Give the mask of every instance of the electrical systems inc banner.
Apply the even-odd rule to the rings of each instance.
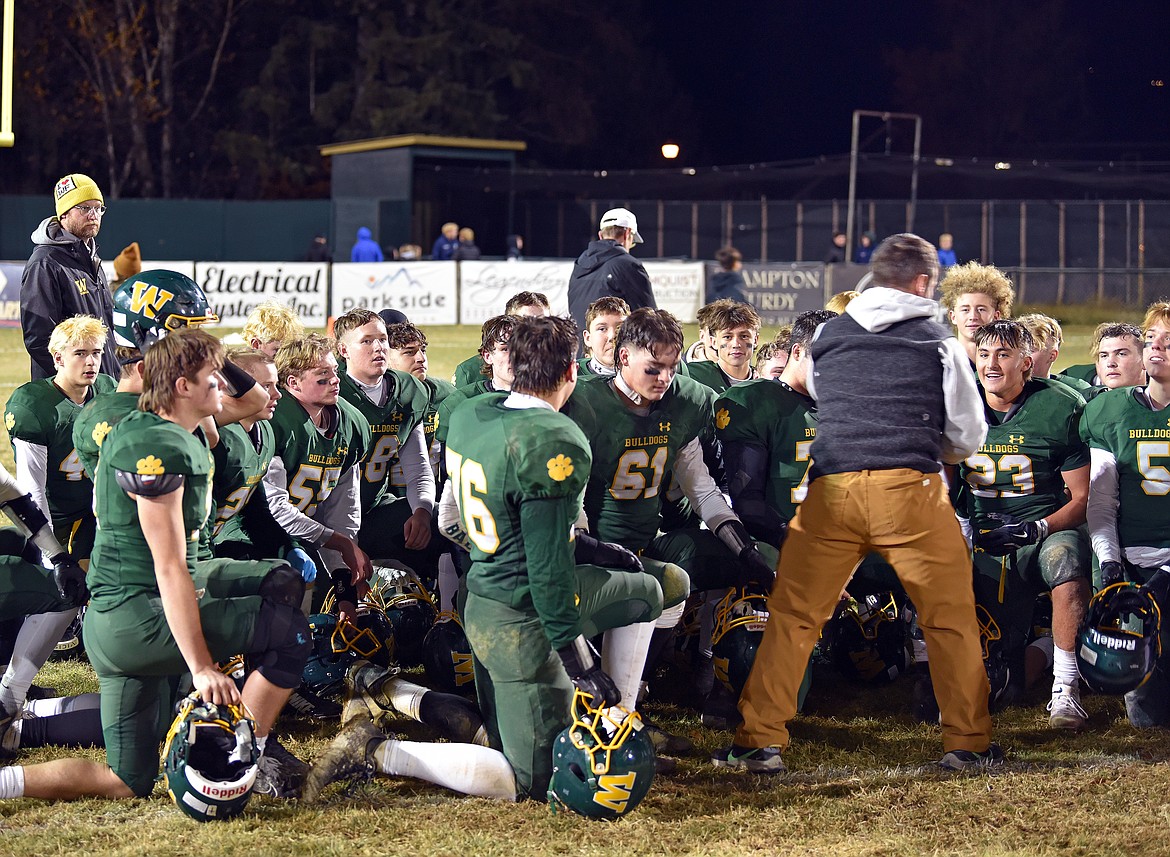
[[[236,262],[212,263],[197,262],[195,266],[195,280],[202,287],[223,326],[241,327],[249,313],[258,305],[266,301],[276,301],[292,308],[307,328],[322,328],[326,326],[328,264],[319,263]]]
[[[404,313],[416,326],[457,324],[456,304],[457,262],[413,262],[402,263],[337,263],[332,266],[332,298],[330,315],[336,317],[356,308],[365,308],[375,312],[385,309],[395,309]]]

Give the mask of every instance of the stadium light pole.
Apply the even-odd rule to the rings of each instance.
[[[4,0],[2,43],[2,65],[0,65],[0,147],[14,147],[14,136],[12,122],[13,103],[14,29],[14,14],[15,0]]]
[[[906,231],[912,231],[916,214],[916,207],[921,138],[921,116],[917,114],[900,113],[881,111],[855,110],[852,116],[852,127],[845,257],[846,262],[851,261],[854,237],[854,212],[856,200],[856,185],[859,145],[860,118],[864,116],[879,118],[888,126],[891,120],[913,120],[915,125],[910,200],[906,227]]]

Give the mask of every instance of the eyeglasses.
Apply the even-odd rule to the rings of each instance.
[[[73,207],[85,217],[96,216],[100,217],[106,212],[107,208],[103,205],[90,206],[82,205],[78,205]]]

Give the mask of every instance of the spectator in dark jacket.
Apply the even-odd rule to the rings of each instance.
[[[746,283],[742,273],[742,255],[736,248],[728,246],[717,250],[714,257],[721,268],[711,276],[708,285],[707,303],[721,299],[730,299],[740,303],[747,303],[746,294]]]
[[[459,243],[458,239],[459,229],[458,224],[449,221],[441,226],[441,234],[435,241],[432,248],[432,259],[439,261],[452,260]]]
[[[569,312],[581,331],[586,329],[585,316],[590,304],[602,296],[616,296],[625,300],[631,311],[644,307],[657,308],[649,276],[642,264],[630,255],[630,248],[644,242],[638,232],[636,216],[625,208],[618,208],[606,212],[600,220],[599,240],[592,241],[576,261],[568,288]]]
[[[76,173],[65,176],[56,183],[54,191],[56,215],[45,219],[31,235],[34,248],[23,271],[20,295],[20,315],[25,344],[31,359],[30,375],[32,380],[55,376],[56,368],[48,349],[49,337],[58,323],[79,314],[92,315],[111,327],[113,323],[113,303],[107,278],[102,268],[95,239],[100,230],[105,209],[103,195],[92,178]],[[100,371],[118,378],[122,372],[114,352],[114,336],[108,336]]]
[[[469,227],[463,227],[458,232],[458,244],[452,256],[453,259],[462,261],[471,260],[476,260],[480,259],[481,251],[475,243],[475,232]]]
[[[333,261],[327,238],[324,234],[317,233],[305,254],[304,260],[310,262],[324,262],[328,263]]]
[[[369,228],[363,226],[357,230],[357,239],[351,250],[350,262],[384,262],[384,256],[380,246],[371,238],[372,234]]]

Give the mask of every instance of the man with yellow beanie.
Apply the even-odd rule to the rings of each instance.
[[[113,303],[107,280],[102,268],[95,239],[100,230],[105,209],[103,195],[93,178],[74,172],[59,179],[54,188],[56,215],[45,219],[31,235],[34,247],[23,273],[20,296],[22,329],[31,360],[31,380],[54,376],[56,370],[48,348],[50,334],[59,322],[79,314],[94,316],[113,328]],[[114,350],[114,337],[108,337],[102,359],[101,372],[118,377],[120,370]]]

